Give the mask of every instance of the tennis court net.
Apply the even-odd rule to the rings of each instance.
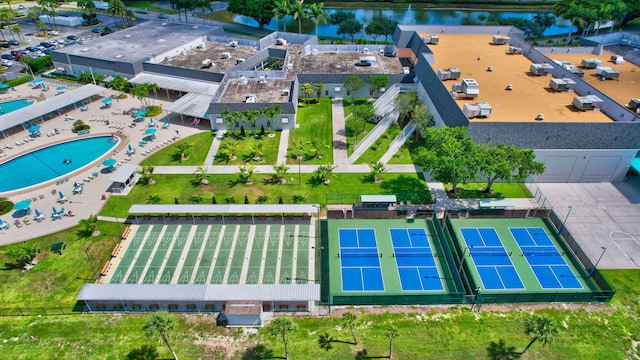
[[[394,257],[438,257],[438,253],[424,252],[398,252],[393,254]]]
[[[512,254],[512,252],[508,252],[504,251],[500,252],[478,252],[472,251],[471,250],[470,255],[475,257],[490,256],[511,256]]]
[[[557,251],[523,251],[521,256],[562,256],[564,255],[564,251],[561,253]]]
[[[356,253],[348,252],[346,253],[338,253],[337,257],[350,258],[365,258],[378,257],[382,257],[382,253],[368,252],[360,253]]]

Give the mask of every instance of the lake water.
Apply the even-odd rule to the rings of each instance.
[[[384,15],[395,19],[401,24],[421,24],[456,25],[485,24],[495,19],[512,17],[530,19],[541,12],[490,11],[452,10],[420,10],[408,8],[404,10],[396,9],[392,10],[376,9],[342,10],[356,13],[356,18],[366,25],[376,15]],[[569,33],[570,22],[557,17],[555,24],[544,32],[545,36],[564,34]],[[337,26],[326,24],[319,24],[319,34],[323,36],[342,37],[336,34]],[[257,22],[248,17],[239,15],[234,18],[234,22],[246,25],[257,27]],[[286,19],[289,31],[297,32],[298,28],[297,20],[289,15]],[[315,26],[309,21],[302,31],[308,34],[315,34]],[[264,28],[275,31],[276,22],[275,18]],[[278,26],[281,31],[283,27],[282,19],[278,19]],[[328,13],[333,13],[342,9],[327,9]],[[363,32],[355,37],[368,38]]]

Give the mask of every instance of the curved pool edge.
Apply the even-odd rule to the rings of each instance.
[[[119,139],[110,149],[96,159],[77,169],[58,177],[33,185],[9,191],[0,192],[0,197],[4,197],[8,198],[21,195],[48,187],[54,185],[61,180],[75,176],[84,172],[110,156],[115,155],[124,149],[129,138],[126,134],[122,133],[104,132],[99,133],[94,133],[77,138],[68,138],[53,142],[48,143],[32,149],[22,151],[1,161],[0,165],[10,161],[16,158],[36,151],[40,149],[71,141],[98,137],[115,136]]]

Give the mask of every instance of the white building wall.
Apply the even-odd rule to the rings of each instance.
[[[535,150],[536,160],[545,163],[546,168],[544,173],[533,179],[538,182],[615,182],[623,180],[630,166],[630,164],[638,151],[637,149],[607,150],[603,149],[583,150],[559,150]]]

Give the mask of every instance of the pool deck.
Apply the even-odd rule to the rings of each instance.
[[[139,123],[133,128],[126,126],[132,122],[131,115],[115,115],[111,113],[118,109],[123,111],[141,106],[140,101],[130,96],[125,99],[114,101],[110,109],[99,109],[103,104],[98,100],[87,104],[89,110],[82,112],[78,109],[68,112],[68,116],[75,120],[81,119],[92,127],[89,136],[102,135],[115,135],[120,137],[120,142],[115,148],[119,152],[109,152],[86,166],[63,177],[70,180],[56,186],[56,179],[43,184],[24,189],[0,194],[13,202],[36,198],[31,206],[32,214],[28,216],[31,225],[23,225],[18,229],[14,224],[14,210],[0,217],[10,225],[9,230],[0,230],[0,245],[15,243],[58,232],[77,225],[79,220],[100,212],[104,202],[102,194],[111,195],[106,191],[111,184],[109,174],[102,174],[90,181],[83,184],[83,195],[72,195],[73,183],[82,181],[93,173],[102,169],[102,161],[110,156],[117,159],[119,165],[129,157],[128,163],[137,164],[143,160],[144,156],[140,154],[144,148],[138,147],[138,142],[144,137],[145,123]],[[0,160],[2,162],[42,147],[69,140],[76,140],[83,137],[71,132],[72,121],[65,121],[65,114],[36,125],[42,125],[41,136],[18,147],[15,142],[29,136],[27,131],[21,131],[5,139],[0,139],[0,147],[7,156]],[[158,129],[154,143],[160,143],[176,135],[175,130],[179,131],[180,137],[184,137],[203,131],[195,127],[172,123],[168,129]],[[22,97],[39,98],[40,90],[31,88],[30,83],[16,87],[16,91],[9,91],[0,96],[0,101],[6,101]],[[76,213],[75,217],[64,217],[55,221],[51,220],[51,207],[59,208],[63,207]],[[36,223],[33,218],[33,209],[39,210],[47,219]],[[63,204],[58,203],[58,194],[53,194],[53,190],[62,191],[69,201]],[[136,153],[130,156],[126,155],[126,143],[131,143],[136,149]],[[153,99],[153,104],[166,106],[171,103],[161,98]],[[107,88],[104,94],[106,97],[120,93]],[[51,137],[46,135],[57,127],[59,134]],[[110,127],[115,124],[125,125],[121,130]],[[105,119],[109,121],[109,126],[103,121],[91,121],[94,119]],[[53,96],[56,92],[52,89],[45,95]],[[163,117],[156,117],[156,122]],[[25,217],[20,217],[21,222]]]

